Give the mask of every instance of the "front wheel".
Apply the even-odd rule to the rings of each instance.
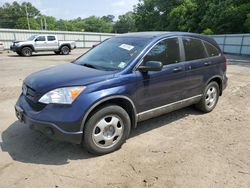
[[[219,97],[219,87],[217,83],[213,81],[208,84],[204,92],[203,96],[201,100],[197,105],[196,103],[196,108],[206,113],[211,112],[215,107],[218,101]]]
[[[100,155],[109,153],[119,149],[129,136],[130,130],[131,125],[129,116],[127,112],[121,107],[116,105],[108,105],[94,112],[93,114],[87,122],[84,130],[83,145],[89,152],[95,154]]]
[[[22,56],[26,56],[27,57],[32,56],[32,49],[29,47],[23,47],[21,51]]]

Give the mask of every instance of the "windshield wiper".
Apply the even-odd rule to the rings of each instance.
[[[98,69],[100,69],[96,66],[91,64],[85,63],[81,65],[84,66],[91,68]]]

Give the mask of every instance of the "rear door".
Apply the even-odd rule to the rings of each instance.
[[[186,89],[183,93],[184,98],[188,98],[196,96],[202,94],[206,83],[206,81],[210,74],[213,74],[213,63],[212,59],[209,58],[203,41],[199,39],[190,37],[182,37],[182,43],[184,50],[185,62],[184,62],[186,73],[187,78],[186,79]]]
[[[47,38],[47,46],[48,50],[57,50],[58,48],[58,42],[55,36],[51,35],[48,35]]]
[[[162,40],[155,45],[146,55],[143,59],[142,64],[148,61],[159,61],[163,63],[163,69],[160,71],[152,71],[144,72],[136,71],[137,77],[137,96],[138,112],[142,112],[145,111],[178,101],[182,98],[182,91],[186,85],[184,65],[181,61],[180,48],[179,44],[180,42],[179,38],[175,37],[176,38],[169,38]]]

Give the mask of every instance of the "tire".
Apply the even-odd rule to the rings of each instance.
[[[24,56],[27,57],[32,56],[32,49],[29,47],[24,47],[21,49],[21,53],[23,57]]]
[[[61,51],[55,51],[53,52],[57,55],[60,55]]]
[[[219,98],[219,87],[217,83],[218,82],[211,81],[206,87],[202,98],[199,103],[196,104],[195,107],[203,112],[207,113],[212,111],[215,108]]]
[[[67,46],[63,46],[63,48],[62,46],[60,50],[63,55],[68,55],[70,51],[69,47]]]
[[[128,114],[122,107],[115,105],[109,105],[101,108],[95,111],[87,122],[84,129],[83,145],[87,150],[89,152],[96,155],[101,155],[109,153],[119,149],[121,147],[128,137],[130,132],[131,124],[130,118]]]

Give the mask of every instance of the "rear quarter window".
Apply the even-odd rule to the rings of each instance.
[[[221,53],[219,49],[218,49],[213,45],[209,43],[204,41],[205,46],[208,54],[209,56],[210,57],[219,56]]]
[[[185,55],[185,60],[188,61],[200,59],[207,58],[207,55],[202,41],[198,39],[185,37],[181,40],[183,40],[183,43]]]

